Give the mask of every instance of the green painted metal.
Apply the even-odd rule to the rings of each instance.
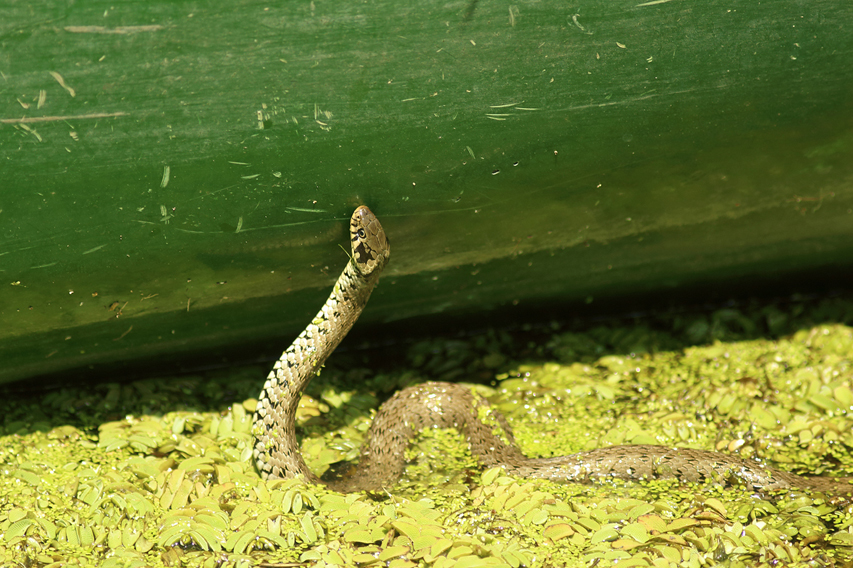
[[[366,203],[379,215],[392,241],[393,258],[364,318],[379,323],[427,314],[474,314],[501,305],[557,301],[564,305],[611,296],[850,263],[853,246],[853,4],[843,2],[595,1],[579,6],[548,0],[533,2],[314,2],[151,2],[5,3],[0,28],[0,323],[0,381],[139,358],[152,359],[293,333],[311,317],[345,262],[345,220],[356,205]]]

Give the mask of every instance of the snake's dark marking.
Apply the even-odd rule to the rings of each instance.
[[[685,482],[711,481],[758,490],[805,489],[843,495],[853,494],[852,478],[803,477],[769,467],[761,462],[710,451],[650,445],[620,445],[553,458],[528,458],[518,448],[509,425],[503,416],[465,387],[452,383],[431,382],[401,390],[381,406],[372,424],[355,473],[340,481],[326,483],[333,489],[344,492],[389,488],[396,482],[405,467],[405,450],[411,438],[426,427],[455,428],[465,436],[473,454],[486,467],[500,466],[510,475],[574,482],[614,479],[632,480],[676,478]],[[302,392],[309,381],[351,328],[364,308],[390,255],[390,246],[381,224],[367,207],[361,205],[352,215],[350,225],[352,256],[321,311],[283,354],[269,375],[259,398],[253,429],[256,440],[254,452],[257,467],[264,479],[301,477],[310,482],[321,483],[304,462],[295,433],[295,415]],[[493,424],[487,425],[477,416],[484,416]]]

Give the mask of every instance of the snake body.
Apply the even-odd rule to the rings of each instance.
[[[385,489],[393,485],[402,474],[405,466],[405,450],[412,437],[425,428],[454,428],[465,436],[472,452],[484,467],[501,466],[509,475],[573,482],[603,481],[609,479],[635,480],[675,478],[685,482],[709,481],[746,487],[755,491],[800,489],[821,491],[837,495],[850,495],[853,491],[853,478],[803,477],[773,468],[757,460],[745,459],[717,452],[652,445],[619,445],[552,458],[528,458],[518,448],[509,425],[503,416],[465,387],[453,383],[429,382],[399,391],[380,408],[369,430],[356,472],[341,480],[327,483],[332,489],[344,492]],[[352,327],[364,308],[390,255],[390,245],[379,221],[365,205],[355,209],[350,221],[352,256],[320,312],[276,362],[258,399],[253,428],[255,439],[254,457],[258,469],[264,479],[302,477],[308,482],[322,483],[307,466],[300,452],[295,430],[295,416],[302,392],[315,373]],[[481,421],[484,415],[492,425]]]

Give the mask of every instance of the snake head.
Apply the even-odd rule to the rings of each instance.
[[[367,206],[362,205],[357,208],[352,215],[350,223],[352,258],[361,273],[366,276],[382,270],[390,257],[390,244],[380,223],[376,217]]]

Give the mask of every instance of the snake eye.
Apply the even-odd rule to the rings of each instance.
[[[363,228],[359,228],[357,232],[358,236],[363,239],[366,238],[366,233]]]

